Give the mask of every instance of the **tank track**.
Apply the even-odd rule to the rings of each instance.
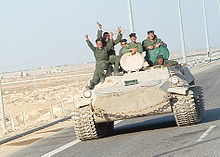
[[[189,89],[188,94],[185,96],[181,96],[177,95],[177,97],[174,101],[173,106],[173,110],[176,122],[178,126],[190,125],[199,123],[203,118],[204,114],[204,103],[203,96],[201,88],[196,86]]]
[[[98,138],[106,135],[109,131],[113,130],[114,124],[114,122],[101,123],[97,123],[96,125],[93,113],[90,108],[91,107],[86,106],[86,107],[75,109],[74,113],[72,118],[74,122],[75,132],[76,135],[78,139],[83,140],[81,141],[88,140]]]

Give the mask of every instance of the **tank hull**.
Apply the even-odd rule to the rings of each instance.
[[[167,98],[168,92],[168,85],[167,78],[170,77],[168,69],[163,67],[161,68],[156,68],[152,70],[147,71],[136,72],[128,74],[118,77],[111,77],[107,78],[106,83],[98,86],[94,91],[95,96],[93,99],[92,105],[94,109],[95,113],[95,119],[97,123],[107,122],[112,121],[132,118],[144,116],[154,115],[168,113],[172,112],[169,99]],[[136,80],[133,84],[126,85],[126,82]]]

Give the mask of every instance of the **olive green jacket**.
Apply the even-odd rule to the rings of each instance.
[[[143,51],[143,49],[141,43],[137,42],[138,43],[133,43],[131,42],[127,44],[125,49],[123,49],[123,53],[125,53],[130,52],[132,48],[137,48],[137,52],[142,53]]]
[[[109,57],[109,56],[108,52],[114,47],[112,38],[105,47],[101,48],[101,49],[96,47],[92,44],[90,40],[86,40],[87,43],[90,48],[94,53],[95,58],[98,63],[98,61],[102,61],[104,60],[108,61]]]
[[[153,41],[152,41],[148,38],[143,41],[142,44],[144,51],[148,50],[147,47],[150,46],[155,46],[155,45],[160,43],[162,47],[163,46],[168,47],[166,46],[168,45],[161,40],[162,39],[157,38],[157,37],[156,35]]]
[[[122,47],[119,51],[119,55],[120,57],[126,53],[127,48],[126,47]],[[127,50],[127,52],[128,52],[128,51]]]
[[[122,35],[120,32],[117,36],[116,40],[113,40],[113,48],[108,52],[110,56],[111,55],[115,55],[116,53],[114,49],[114,46],[118,44],[122,39]],[[97,39],[103,39],[102,35],[102,31],[100,30],[98,30],[97,35]],[[105,47],[107,45],[109,41],[107,43],[105,40],[104,45]]]

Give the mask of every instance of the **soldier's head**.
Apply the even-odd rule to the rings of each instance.
[[[104,32],[103,35],[103,39],[106,41],[110,40],[110,36],[109,32]]]
[[[163,55],[159,55],[155,58],[158,59],[156,61],[158,65],[163,65],[164,64],[164,60]]]
[[[102,48],[103,46],[103,40],[101,39],[97,39],[96,41],[96,45],[98,48]]]
[[[127,44],[127,40],[125,39],[123,39],[120,41],[121,47],[125,47]]]
[[[149,30],[147,33],[147,37],[151,40],[153,40],[154,39],[156,35],[155,36],[154,30]]]
[[[132,33],[129,35],[131,42],[137,43],[136,42],[137,38],[136,33]]]

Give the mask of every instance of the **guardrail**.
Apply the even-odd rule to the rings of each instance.
[[[210,60],[207,54],[201,53],[203,54],[198,54],[187,56],[187,63],[189,67],[190,68],[204,64],[211,62],[216,61],[220,59],[220,50],[216,50],[212,52],[210,58]],[[182,62],[182,58],[175,58],[177,59],[173,59],[179,62],[180,63]]]

